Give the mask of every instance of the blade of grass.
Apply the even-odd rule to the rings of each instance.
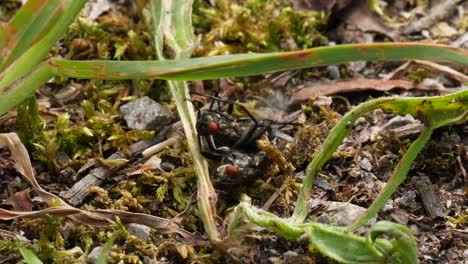
[[[189,96],[187,83],[184,81],[168,81],[172,95],[175,100],[178,112],[182,123],[197,177],[197,197],[199,213],[203,223],[206,233],[211,241],[220,241],[220,236],[216,227],[215,218],[216,212],[215,208],[216,198],[216,193],[210,181],[207,164],[201,154],[197,143],[198,139],[196,127],[196,117],[193,106],[187,99]],[[191,18],[191,13],[192,1],[181,0],[167,1],[156,1],[154,0],[150,2],[151,6],[152,19],[155,26],[154,38],[157,57],[163,61],[168,62],[163,55],[163,39],[175,54],[175,57],[185,59],[190,57],[193,50],[198,44],[193,33],[191,19],[187,20],[187,17]]]
[[[42,62],[49,52],[50,50],[61,37],[70,24],[71,24],[82,8],[87,1],[85,0],[63,0],[63,12],[59,19],[56,21],[48,32],[30,48],[19,56],[13,63],[0,74],[0,92],[9,84],[30,72],[35,67]]]
[[[380,108],[394,113],[400,115],[410,114],[422,121],[426,127],[421,135],[410,147],[398,164],[391,177],[384,189],[368,210],[354,223],[348,229],[355,230],[364,224],[375,215],[380,210],[391,195],[404,180],[414,159],[430,137],[432,130],[439,127],[468,121],[468,90],[464,90],[456,93],[444,96],[416,98],[416,97],[401,98],[395,97],[380,98],[365,102],[353,109],[344,116],[331,131],[329,135],[319,150],[306,170],[306,176],[303,181],[303,185],[298,197],[295,210],[290,220],[294,223],[299,223],[305,220],[308,214],[309,210],[308,202],[311,195],[313,183],[316,175],[340,144],[351,129],[353,125],[358,118],[371,111]]]
[[[350,44],[316,48],[305,50],[289,52],[254,54],[240,54],[186,59],[163,61],[86,61],[54,60],[49,63],[54,69],[55,74],[68,77],[92,79],[149,79],[184,80],[199,80],[251,75],[328,65],[345,63],[353,61],[397,61],[414,59],[439,61],[460,64],[468,67],[468,51],[443,45],[418,43],[373,43],[371,44]]]
[[[63,3],[59,0],[29,0],[15,15],[9,22],[5,28],[5,42],[0,47],[2,58],[0,58],[0,71],[11,64],[19,55],[23,53],[36,41],[48,32],[54,23],[60,18],[63,13]]]
[[[242,54],[202,58],[160,61],[86,61],[52,60],[45,62],[28,75],[13,83],[11,82],[18,78],[0,79],[0,116],[5,113],[14,106],[33,94],[43,83],[57,75],[67,77],[90,79],[150,79],[183,80],[208,79],[265,73],[275,71],[279,71],[347,62],[357,60],[398,60],[415,59],[444,61],[468,66],[467,51],[442,45],[415,43],[381,43],[379,44],[359,44],[339,45],[331,47],[322,47],[301,51],[278,53],[252,54]],[[158,36],[161,40],[155,41],[156,49],[159,57],[162,50],[158,43],[162,42],[162,37]],[[162,31],[162,24],[156,24],[155,32]],[[163,3],[157,0],[157,4]],[[382,58],[382,54],[388,54]]]

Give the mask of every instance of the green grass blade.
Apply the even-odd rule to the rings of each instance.
[[[418,139],[412,144],[396,167],[388,183],[368,210],[347,229],[354,230],[362,226],[379,212],[386,202],[396,189],[404,180],[408,172],[413,161],[429,139],[433,129],[443,126],[460,123],[468,121],[468,90],[464,90],[449,95],[432,97],[409,97],[405,98],[389,97],[380,98],[365,102],[356,107],[349,112],[335,125],[307,168],[305,178],[297,200],[295,209],[293,215],[290,220],[294,223],[300,223],[305,220],[308,214],[309,210],[308,202],[311,195],[313,183],[316,175],[340,144],[351,129],[358,118],[371,111],[379,108],[400,115],[410,114],[424,122],[425,128]]]
[[[468,66],[468,51],[443,45],[418,43],[375,43],[373,44],[351,44],[322,47],[299,51],[275,53],[251,54],[241,54],[163,61],[73,61],[57,60],[50,63],[55,69],[56,74],[70,77],[92,79],[155,79],[178,80],[198,80],[251,75],[328,65],[345,63],[353,61],[398,61],[415,59],[448,62]]]
[[[2,48],[6,41],[6,33],[5,28],[1,23],[0,26],[0,52],[2,49],[4,48]]]
[[[467,51],[442,45],[415,43],[383,43],[381,44],[358,44],[340,45],[332,47],[324,47],[301,51],[278,53],[254,54],[243,54],[179,60],[155,61],[87,61],[53,60],[42,64],[39,68],[50,68],[51,73],[50,78],[56,75],[87,79],[156,79],[179,80],[206,79],[280,71],[287,69],[293,69],[340,63],[356,60],[382,60],[386,59],[399,60],[413,59],[434,60],[450,62],[468,66]],[[12,107],[12,102],[19,102],[32,95],[42,83],[29,82],[29,86],[21,85],[24,80],[5,86],[17,78],[7,80],[0,75],[0,116]],[[2,89],[9,90],[8,93],[21,94],[23,98],[17,97],[12,101]],[[16,89],[26,89],[26,92],[11,92]],[[384,57],[379,56],[384,54],[383,50],[391,51]],[[161,30],[160,24],[155,24],[159,26],[155,30]],[[307,53],[316,55],[307,57]]]
[[[182,123],[192,159],[193,160],[195,173],[197,177],[197,190],[199,215],[202,220],[206,233],[211,241],[220,241],[220,236],[216,228],[215,217],[215,210],[216,194],[210,180],[207,163],[204,159],[200,152],[196,127],[196,117],[193,106],[187,99],[189,96],[187,83],[184,81],[176,81],[170,80],[168,82],[172,95],[175,100],[178,113]],[[164,1],[152,0],[150,4],[152,11],[152,19],[155,30],[154,37],[156,53],[159,59],[164,63],[169,63],[174,60],[166,60],[163,55],[163,40],[173,51],[176,58],[189,58],[197,44],[194,40],[193,30],[191,22],[192,5],[193,1],[180,0]]]
[[[43,64],[26,75],[9,85],[3,89],[0,89],[0,116],[4,114],[17,105],[26,99],[32,96],[38,88],[49,80],[54,77],[52,70],[47,64]]]
[[[43,262],[31,251],[25,248],[20,248],[19,250],[23,258],[27,264],[42,264]]]
[[[335,125],[318,151],[314,155],[313,159],[306,169],[306,176],[303,181],[301,190],[300,191],[296,202],[296,206],[292,215],[290,221],[294,223],[300,223],[304,221],[308,215],[309,211],[309,200],[311,196],[314,181],[317,174],[329,159],[352,128],[352,124],[354,124],[358,118],[367,113],[380,107],[382,102],[391,101],[394,99],[392,98],[380,98],[363,103],[349,112]]]
[[[0,71],[9,66],[14,60],[28,49],[33,43],[37,41],[49,31],[64,12],[64,8],[63,3],[59,0],[29,0],[16,14],[10,21],[5,28],[4,42],[0,48],[2,56],[0,59]]]
[[[70,24],[71,24],[82,8],[87,1],[85,0],[64,0],[64,12],[45,36],[38,41],[30,48],[25,52],[19,56],[15,62],[0,74],[0,91],[13,82],[29,72],[44,60],[50,50],[61,37]]]

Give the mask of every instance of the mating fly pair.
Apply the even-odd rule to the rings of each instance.
[[[289,124],[268,120],[257,120],[244,106],[232,101],[213,96],[192,92],[194,94],[209,98],[211,101],[207,109],[198,109],[197,120],[198,141],[202,153],[206,158],[220,162],[221,165],[216,169],[214,181],[216,185],[225,185],[248,184],[258,178],[271,163],[264,152],[259,151],[256,145],[256,140],[266,133],[271,140],[275,137],[275,133],[274,126],[283,126]],[[246,115],[246,117],[236,118],[232,116],[235,106]]]

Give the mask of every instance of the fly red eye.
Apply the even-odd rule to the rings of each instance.
[[[219,128],[217,124],[218,123],[212,122],[208,125],[208,130],[210,134],[215,134],[217,133]]]
[[[236,166],[232,165],[226,165],[225,170],[226,175],[230,177],[239,177],[240,175],[240,173]]]

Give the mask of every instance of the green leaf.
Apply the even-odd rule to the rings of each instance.
[[[257,74],[349,62],[359,60],[375,61],[380,60],[408,60],[412,59],[444,61],[468,66],[467,52],[464,50],[442,45],[418,43],[378,43],[376,44],[355,44],[339,45],[331,47],[322,47],[299,51],[278,53],[250,54],[243,54],[187,59],[156,61],[86,61],[52,60],[44,63],[25,76],[10,84],[11,81],[18,77],[18,73],[3,79],[0,74],[0,116],[26,98],[32,95],[38,87],[56,75],[67,77],[90,79],[151,79],[186,80],[209,79]],[[161,37],[157,37],[156,45],[160,41]],[[161,30],[160,25],[154,30]],[[157,51],[162,47],[157,47]]]
[[[416,241],[408,228],[402,225],[384,221],[375,224],[367,234],[365,238],[357,236],[347,232],[345,228],[326,225],[317,223],[305,224],[304,225],[312,246],[317,249],[323,254],[343,263],[376,263],[399,264],[413,264],[417,263],[418,257]],[[378,235],[387,235],[393,237],[390,241],[385,239],[378,239]]]
[[[305,229],[312,247],[327,256],[341,263],[354,263],[358,264],[369,263],[385,263],[385,257],[377,251],[372,250],[368,247],[366,239],[345,232],[344,228],[340,228],[332,226],[315,223],[307,225]],[[386,242],[378,241],[379,245],[384,247],[389,245],[383,245]]]
[[[382,234],[391,236],[394,238],[389,241],[392,245],[389,251],[383,253],[386,255],[388,263],[402,263],[400,264],[409,263],[417,263],[418,259],[417,245],[416,241],[411,232],[407,227],[400,224],[397,224],[386,221],[382,221],[375,224],[367,234],[366,236],[366,240],[369,248],[373,250],[378,250],[378,248],[374,247],[375,243],[378,241],[377,237]]]
[[[25,248],[19,248],[19,250],[22,256],[26,262],[26,263],[31,264],[42,264],[43,262],[31,251]]]

